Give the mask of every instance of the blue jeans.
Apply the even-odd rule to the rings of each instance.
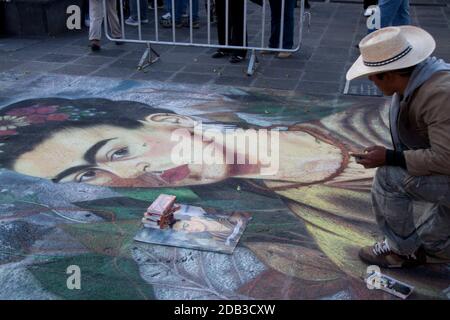
[[[189,6],[189,0],[174,0],[175,8],[175,22],[177,23],[181,22],[181,18],[184,13],[186,13],[189,15],[190,11]],[[193,22],[195,22],[199,21],[199,5],[198,0],[192,0],[192,16]],[[172,0],[165,0],[165,8],[167,12],[172,14]]]
[[[380,0],[379,5],[381,13],[381,28],[392,26],[408,25],[412,22],[410,21],[409,8],[409,0]]]
[[[147,13],[148,9],[148,0],[138,0],[140,5],[140,9],[141,19],[144,20],[148,19]],[[130,9],[130,14],[131,18],[137,21],[138,20],[138,16],[137,1],[135,0],[131,0],[129,1]]]
[[[372,189],[372,204],[378,225],[385,235],[392,250],[398,254],[409,255],[413,253],[422,245],[427,252],[446,259],[450,258],[450,176],[441,175],[421,176],[413,176],[400,167],[384,166],[377,169]],[[423,205],[418,208],[418,204]]]
[[[292,49],[293,45],[294,29],[294,11],[296,0],[285,0],[284,21],[283,33],[282,48],[287,49]],[[281,0],[269,0],[271,11],[271,35],[269,41],[269,48],[279,48],[280,43],[281,17],[281,9],[282,5]]]

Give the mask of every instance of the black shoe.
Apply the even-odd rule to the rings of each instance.
[[[244,57],[237,55],[233,55],[229,60],[230,63],[239,63],[245,59]]]
[[[211,57],[215,59],[221,58],[225,57],[229,55],[229,53],[219,50],[217,50]]]
[[[126,44],[125,43],[125,42],[117,40],[116,39],[115,44],[119,46],[120,45]],[[121,39],[119,38],[114,38],[117,39]]]
[[[99,51],[101,49],[100,45],[100,41],[98,40],[92,40],[90,44],[91,50],[94,52]]]

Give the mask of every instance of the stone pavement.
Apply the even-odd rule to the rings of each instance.
[[[102,50],[97,53],[89,52],[86,29],[51,38],[4,38],[0,40],[0,71],[13,71],[21,73],[53,73],[71,75],[83,75],[142,80],[154,80],[168,82],[198,84],[207,84],[287,90],[293,93],[323,94],[338,97],[345,85],[345,72],[357,56],[359,51],[354,47],[366,33],[365,24],[361,4],[348,1],[327,1],[325,2],[312,2],[312,16],[310,29],[305,31],[300,51],[289,59],[281,60],[272,55],[259,57],[260,64],[254,76],[248,78],[246,74],[247,62],[234,66],[225,59],[213,59],[209,56],[215,50],[206,48],[163,46],[154,46],[161,55],[161,60],[143,71],[137,71],[136,66],[145,48],[142,44],[128,44],[118,46],[104,39]],[[428,1],[412,1],[411,13],[413,24],[425,28],[436,38],[438,45],[435,54],[450,61],[450,0]],[[249,42],[254,45],[261,38],[259,20],[260,8],[249,2]],[[202,17],[202,28],[194,30],[195,41],[207,42],[206,17]],[[189,29],[177,29],[177,38],[188,41]],[[162,29],[161,39],[170,39],[171,29]],[[152,22],[143,28],[143,34],[152,34]],[[136,28],[126,26],[127,36],[136,35]],[[212,37],[216,33],[214,24],[211,30]],[[201,13],[205,14],[205,10],[201,7]],[[266,30],[270,29],[268,20]],[[153,10],[148,16],[153,17]]]

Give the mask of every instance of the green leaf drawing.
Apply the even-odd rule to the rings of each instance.
[[[90,300],[102,299],[113,300],[124,299],[128,300],[145,299],[154,299],[154,295],[152,286],[143,281],[140,276],[137,264],[131,259],[106,256],[95,254],[87,254],[61,258],[51,261],[30,266],[29,269],[34,276],[41,284],[44,289],[64,299],[75,300],[75,299]],[[66,273],[67,268],[72,265],[79,266],[81,273],[81,289],[68,289],[67,285],[67,281],[70,274]]]
[[[145,188],[114,188],[114,192],[115,191],[126,197],[150,202],[148,204],[148,205],[158,197],[161,193],[175,195],[178,202],[187,202],[187,203],[199,200],[199,198],[193,191],[188,188],[157,188],[153,189]]]

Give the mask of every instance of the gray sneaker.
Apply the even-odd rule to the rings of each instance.
[[[138,26],[140,21],[136,20],[130,16],[131,17],[129,17],[125,20],[125,24],[132,26]],[[147,19],[141,19],[141,24],[147,23],[150,21]]]

